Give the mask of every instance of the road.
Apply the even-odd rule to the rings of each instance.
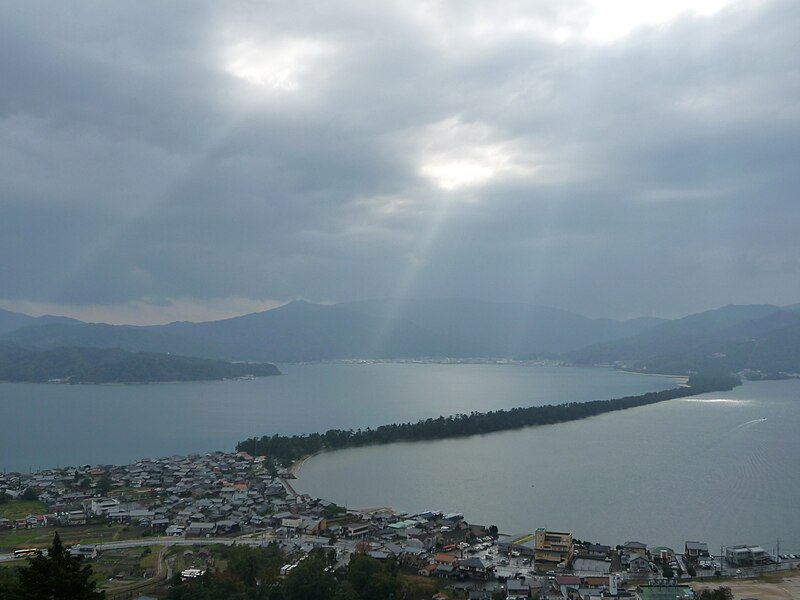
[[[312,543],[320,539],[304,536],[284,538],[259,533],[257,534],[247,534],[234,538],[183,538],[168,536],[110,542],[102,542],[94,544],[85,544],[89,546],[94,545],[98,551],[160,545],[166,548],[176,546],[197,546],[218,544],[227,545],[234,545],[261,546],[274,541],[293,541],[299,546],[305,543]],[[349,557],[349,553],[355,552],[356,541],[348,540],[340,540],[335,544],[342,557]],[[12,561],[21,559],[12,554],[0,554],[0,563]]]
[[[113,549],[119,549],[139,547],[144,547],[156,545],[168,546],[181,546],[204,545],[218,544],[229,545],[236,543],[251,545],[259,545],[262,541],[249,539],[211,538],[192,538],[188,539],[173,537],[154,537],[142,539],[111,542],[102,542],[94,544],[85,544],[88,546],[95,546],[98,551]],[[7,562],[21,559],[11,554],[0,554],[0,562]]]

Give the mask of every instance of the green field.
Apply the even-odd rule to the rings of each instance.
[[[114,541],[140,538],[145,530],[135,527],[120,525],[109,526],[101,524],[71,527],[51,527],[0,531],[0,552],[7,552],[22,548],[47,548],[52,542],[54,534],[57,530],[63,542],[68,545]]]
[[[35,500],[28,501],[22,500],[13,500],[0,504],[0,518],[6,518],[11,520],[23,518],[30,514],[38,515],[45,513],[47,509],[45,504]]]

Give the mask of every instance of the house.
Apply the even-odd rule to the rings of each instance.
[[[565,600],[560,590],[556,588],[551,586],[540,591],[539,596],[540,600]]]
[[[437,564],[434,572],[438,578],[452,578],[456,576],[458,572],[455,566],[451,564]]]
[[[530,591],[529,586],[525,582],[518,579],[509,579],[506,584],[507,600],[526,600],[530,595]]]
[[[594,589],[603,589],[608,587],[611,581],[616,581],[614,574],[607,576],[587,576],[582,578],[583,585],[587,588]]]
[[[239,531],[240,527],[240,524],[238,520],[230,519],[218,521],[216,523],[219,533],[227,534]]]
[[[623,544],[623,554],[630,554],[634,553],[646,557],[647,555],[647,548],[646,544],[640,542],[634,541],[628,541]]]
[[[408,528],[412,528],[417,525],[417,521],[412,519],[406,519],[393,523],[389,523],[388,527],[399,532],[405,532]]]
[[[105,515],[109,512],[117,512],[120,505],[120,501],[115,499],[107,498],[92,498],[90,506],[90,511],[93,516],[101,516]]]
[[[668,547],[655,547],[651,549],[651,556],[653,561],[663,563],[669,563],[675,558],[675,554],[674,550]]]
[[[417,527],[406,529],[406,536],[410,544],[414,539],[427,549],[432,549],[436,544],[436,536],[431,532],[426,529]]]
[[[432,575],[436,570],[439,565],[433,563],[426,565],[420,569],[419,569],[418,573],[423,576],[428,577]]]
[[[458,559],[453,554],[445,553],[436,553],[433,559],[435,564],[448,565],[452,565],[454,566],[458,564]]]
[[[324,530],[327,525],[326,519],[323,517],[309,517],[307,516],[302,518],[302,528],[306,533],[310,533],[317,534]]]
[[[707,545],[708,544],[694,541],[686,541],[684,555],[689,563],[696,563],[705,558],[709,558],[710,556]]]
[[[455,515],[447,515],[437,523],[439,526],[436,533],[437,543],[443,546],[462,542],[466,540],[469,532],[469,529],[466,523]]]
[[[192,521],[186,528],[185,533],[186,537],[193,536],[205,536],[207,537],[216,533],[217,529],[216,524],[211,522]]]
[[[565,599],[569,596],[570,591],[577,591],[581,585],[581,577],[570,575],[563,575],[561,576],[557,576],[555,580],[555,585],[561,592]]]
[[[631,573],[642,573],[650,571],[649,561],[644,557],[637,554],[628,555],[628,564],[627,571]]]
[[[44,515],[34,515],[30,514],[25,517],[28,528],[45,527],[48,525],[48,518]]]
[[[460,574],[469,579],[483,580],[487,580],[491,578],[494,569],[491,564],[485,564],[480,558],[470,558],[459,561],[458,566]]]
[[[423,566],[426,553],[424,549],[407,545],[399,554],[399,560],[401,565],[418,569]]]
[[[608,557],[611,551],[611,547],[607,545],[598,544],[594,544],[590,543],[584,547],[584,552],[585,556],[589,558],[604,560]]]
[[[478,524],[470,523],[472,524],[468,524],[469,532],[473,537],[478,538],[482,538],[486,536],[490,535],[489,529],[487,526]]]

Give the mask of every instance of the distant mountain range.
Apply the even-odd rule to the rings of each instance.
[[[375,300],[330,306],[298,301],[267,311],[211,322],[178,322],[156,326],[136,326],[73,322],[28,323],[2,334],[6,339],[28,347],[44,349],[66,346],[93,347],[115,347],[131,351],[163,352],[217,359],[289,362],[359,358],[439,357],[551,357],[592,344],[635,335],[661,322],[658,318],[626,321],[587,318],[564,310],[520,304],[453,300],[408,301],[397,307],[392,302]]]
[[[778,373],[800,373],[800,307],[796,305],[781,308],[770,305],[752,305],[740,306],[730,305],[725,307],[666,322],[629,338],[593,345],[567,354],[566,358],[578,364],[594,364],[625,363],[632,367],[656,372],[683,373],[693,370],[714,371],[738,371],[749,369],[773,376]]]
[[[47,315],[39,317],[34,317],[24,314],[0,309],[0,335],[23,327],[48,324],[81,324],[82,322],[76,319],[65,317]]]
[[[156,326],[90,324],[59,317],[32,317],[0,310],[0,337],[24,347],[43,351],[60,347],[115,348],[136,352],[159,352],[213,359],[282,362],[292,362],[359,358],[375,359],[439,357],[468,358],[560,359],[586,365],[613,364],[654,372],[684,373],[700,369],[735,371],[751,369],[768,373],[800,371],[800,305],[781,307],[769,305],[728,306],[674,320],[643,318],[630,320],[592,319],[560,309],[514,303],[496,303],[457,299],[451,300],[413,300],[400,303],[378,300],[325,305],[296,301],[275,309],[222,320],[196,323],[178,322]]]
[[[562,309],[515,303],[496,303],[471,300],[412,300],[396,306],[386,301],[364,301],[337,305],[355,313],[369,315],[386,320],[401,328],[408,322],[450,340],[455,340],[467,356],[510,357],[537,357],[545,355],[556,355],[594,343],[618,339],[638,334],[661,322],[661,319],[645,318],[622,321],[607,319],[591,319]]]

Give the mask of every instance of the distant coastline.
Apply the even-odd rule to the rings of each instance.
[[[131,352],[115,348],[60,347],[47,350],[37,350],[14,343],[0,340],[0,382],[24,383],[71,384],[104,384],[113,383],[136,384],[197,381],[216,381],[228,379],[247,379],[281,374],[275,364],[231,362],[152,352]]]

